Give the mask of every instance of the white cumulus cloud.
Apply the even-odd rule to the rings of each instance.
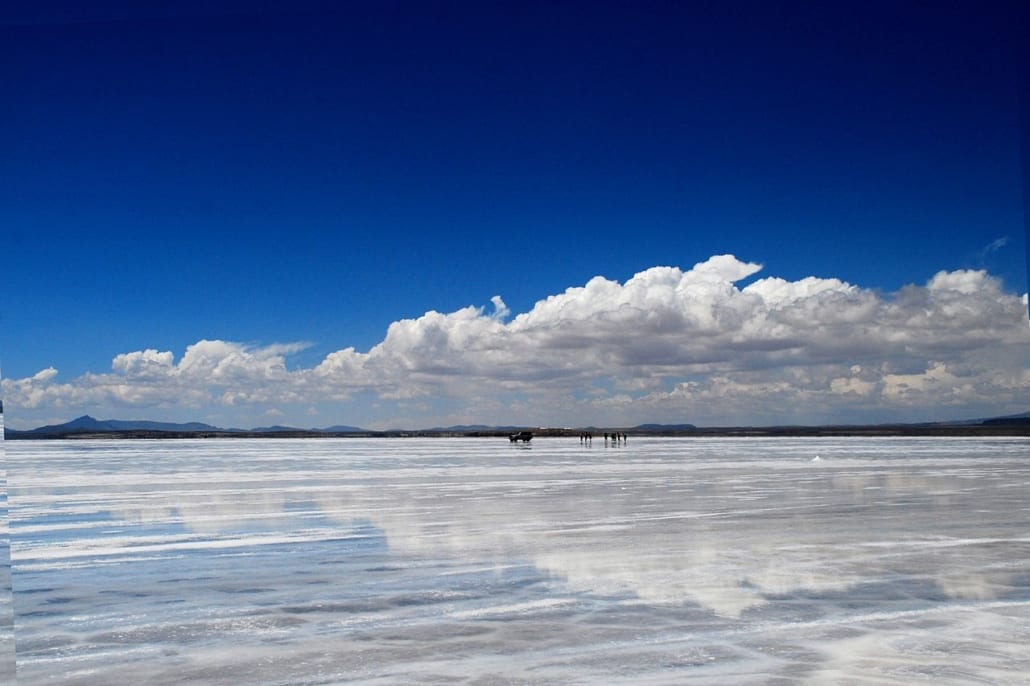
[[[623,283],[600,276],[537,302],[529,311],[513,315],[500,295],[491,298],[492,308],[469,306],[450,313],[433,312],[391,323],[382,341],[365,352],[343,346],[309,368],[289,368],[287,360],[310,344],[292,343],[257,346],[222,340],[197,340],[176,360],[173,352],[150,349],[117,354],[109,371],[60,382],[55,368],[2,383],[9,411],[87,406],[246,407],[272,402],[286,416],[307,416],[314,404],[334,402],[347,417],[357,396],[379,400],[378,412],[467,417],[470,421],[580,424],[648,421],[694,421],[698,423],[751,423],[764,420],[823,421],[886,419],[899,412],[906,416],[962,412],[1023,411],[1030,400],[1025,296],[1004,291],[1000,282],[983,270],[940,271],[925,282],[888,294],[837,279],[811,276],[791,282],[771,274],[742,287],[738,283],[761,272],[761,265],[720,254],[686,269],[663,265],[642,271]]]

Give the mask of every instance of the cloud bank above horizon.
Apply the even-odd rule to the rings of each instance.
[[[462,423],[627,426],[647,421],[724,425],[950,419],[1027,411],[1029,402],[1027,295],[1007,292],[1000,281],[983,270],[940,271],[925,283],[883,293],[832,278],[809,277],[791,282],[771,275],[738,286],[761,271],[762,265],[719,254],[688,269],[653,266],[622,283],[599,276],[538,301],[528,312],[513,314],[498,295],[490,308],[470,306],[448,313],[433,312],[391,323],[382,341],[363,353],[350,346],[330,353],[312,367],[291,367],[289,359],[312,345],[304,342],[253,345],[221,340],[197,340],[177,360],[173,352],[148,349],[117,353],[108,372],[85,374],[65,382],[53,366],[26,378],[2,380],[9,425],[22,429],[84,413],[255,426],[270,418],[299,427],[346,423],[374,428],[436,426]]]

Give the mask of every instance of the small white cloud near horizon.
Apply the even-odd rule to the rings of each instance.
[[[392,322],[381,341],[363,353],[350,346],[336,350],[312,367],[289,368],[286,360],[312,344],[295,342],[255,345],[201,338],[179,356],[152,348],[116,354],[107,373],[88,373],[63,383],[55,366],[29,377],[2,381],[10,422],[26,428],[61,413],[148,413],[179,422],[220,417],[238,426],[275,412],[288,423],[350,424],[377,428],[398,427],[401,420],[422,426],[468,423],[582,426],[590,424],[627,426],[646,421],[717,425],[758,423],[916,420],[1024,412],[1030,402],[1030,373],[1027,369],[1026,295],[1009,293],[985,270],[939,271],[923,285],[909,285],[888,294],[833,278],[808,277],[794,281],[766,275],[741,288],[736,283],[760,273],[762,265],[719,254],[684,271],[671,266],[650,267],[622,283],[599,276],[538,301],[528,312],[512,313],[500,295],[491,297],[492,311],[474,306]]]

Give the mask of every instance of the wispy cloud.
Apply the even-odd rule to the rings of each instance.
[[[361,415],[366,423],[392,424],[404,411],[407,418],[449,416],[485,421],[521,421],[565,424],[677,419],[715,423],[848,420],[1024,408],[1030,398],[1025,352],[1030,341],[1022,296],[1005,291],[985,270],[941,271],[925,283],[884,294],[833,278],[809,277],[791,282],[771,275],[740,288],[737,283],[760,272],[762,266],[721,254],[687,269],[654,266],[623,283],[601,277],[538,301],[531,310],[513,316],[499,295],[492,298],[492,311],[472,306],[448,313],[434,312],[391,323],[382,341],[364,353],[349,347],[334,351],[313,367],[289,369],[286,360],[309,344],[250,345],[220,340],[199,340],[177,359],[172,351],[144,350],[117,354],[108,373],[91,373],[62,383],[55,368],[2,383],[9,414],[27,416],[73,412],[78,408],[181,408],[182,416],[192,418],[213,408],[243,416],[260,416],[270,404],[288,416],[306,417],[312,405],[328,404],[340,418]],[[378,398],[382,417],[370,417],[354,400]],[[417,399],[423,409],[413,410],[409,402]]]
[[[993,241],[984,248],[981,252],[982,255],[987,256],[986,255],[999,250],[1007,245],[1008,241],[1008,236],[1003,236]]]
[[[1002,236],[990,242],[975,253],[975,264],[979,267],[985,267],[990,257],[997,253],[1007,246],[1009,242],[1008,236]]]

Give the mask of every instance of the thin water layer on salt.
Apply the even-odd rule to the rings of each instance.
[[[19,684],[146,684],[629,683],[1017,683],[1030,673],[1030,498],[1030,442],[1018,439],[631,439],[626,445],[582,445],[575,439],[535,439],[529,448],[494,439],[403,439],[18,442],[8,445]]]
[[[3,414],[0,408],[0,685],[15,683],[15,650],[10,559],[9,519],[7,494],[5,446],[3,438]]]

